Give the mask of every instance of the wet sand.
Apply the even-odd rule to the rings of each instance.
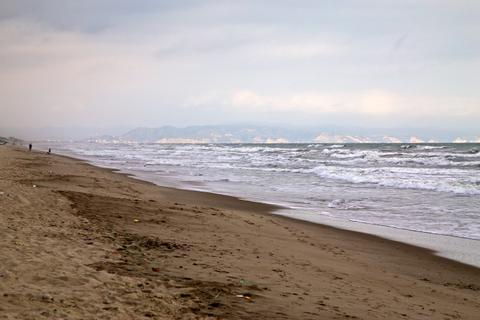
[[[436,256],[428,250],[368,235],[296,220],[270,214],[275,207],[215,194],[160,187],[74,159],[0,146],[0,319],[477,319],[480,308],[480,269]]]

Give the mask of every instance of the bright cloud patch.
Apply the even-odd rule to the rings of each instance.
[[[234,107],[241,108],[248,108],[260,111],[293,111],[324,114],[341,113],[377,115],[384,115],[392,113],[399,112],[400,106],[398,99],[391,94],[383,91],[370,91],[363,93],[358,93],[318,94],[312,93],[276,96],[260,95],[252,91],[246,90],[234,92],[231,98],[231,103]]]

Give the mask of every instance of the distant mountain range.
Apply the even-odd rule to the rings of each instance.
[[[447,135],[441,132],[433,132],[426,137],[422,136],[413,136],[399,130],[394,134],[386,130],[382,131],[378,129],[360,133],[346,133],[334,128],[290,128],[259,126],[197,126],[181,127],[166,126],[155,128],[139,127],[118,136],[104,135],[91,138],[87,141],[102,142],[127,142],[172,143],[293,143],[297,142],[328,143],[367,143],[371,142],[396,143],[449,142],[480,142],[480,137],[468,137]]]

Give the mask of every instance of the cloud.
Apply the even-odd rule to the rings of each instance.
[[[399,105],[399,98],[392,94],[385,91],[377,90],[373,90],[362,92],[342,92],[334,94],[330,93],[302,93],[290,95],[281,95],[277,96],[261,95],[249,90],[241,90],[233,93],[231,97],[231,105],[237,108],[244,109],[250,109],[258,111],[287,111],[304,112],[316,114],[330,114],[334,113],[341,114],[363,114],[375,116],[380,116],[402,112]]]
[[[0,44],[2,48],[0,55],[0,85],[2,120],[6,123],[21,123],[25,125],[42,125],[64,123],[71,123],[75,120],[83,122],[96,120],[90,114],[95,113],[99,119],[122,109],[122,105],[117,102],[114,107],[106,102],[115,96],[120,97],[134,93],[138,88],[138,79],[147,77],[148,63],[134,50],[124,50],[113,42],[104,42],[97,38],[83,35],[75,32],[54,30],[43,25],[27,21],[9,21],[0,22]]]
[[[190,99],[189,103],[196,106],[215,105],[225,108],[235,108],[236,110],[262,113],[275,112],[291,112],[311,114],[352,115],[360,115],[384,118],[389,117],[418,118],[436,116],[440,113],[459,117],[466,116],[480,116],[480,109],[476,99],[449,97],[417,95],[401,95],[381,89],[370,89],[365,91],[315,92],[270,95],[260,94],[252,90],[237,90],[229,95],[223,95],[218,92],[203,95]]]
[[[480,117],[480,98],[476,77],[480,71],[480,24],[473,13],[478,6],[447,2],[439,6],[432,2],[393,2],[367,1],[367,4],[311,1],[301,3],[244,1],[240,2],[206,1],[130,1],[126,0],[84,1],[64,0],[24,1],[0,2],[0,125],[48,125],[80,123],[139,125],[211,123],[261,121],[296,122],[300,125],[307,122],[358,123],[367,120],[383,125],[385,120],[410,122],[435,117],[437,125],[461,126]]]
[[[269,61],[273,60],[277,61],[319,58],[325,56],[341,54],[346,49],[339,45],[325,42],[323,43],[298,42],[296,43],[288,41],[284,43],[266,43],[260,42],[248,45],[242,48],[239,48],[239,55],[248,57],[255,60],[264,60]]]
[[[359,99],[360,103],[360,107],[359,112],[370,115],[385,115],[390,114],[395,112],[398,107],[396,104],[398,99],[393,94],[383,91],[376,90],[372,90],[361,95]]]
[[[274,96],[260,95],[252,91],[246,90],[241,90],[233,93],[231,97],[231,106],[238,108],[245,108],[260,111],[302,111],[318,113],[329,113],[337,111],[336,105],[338,101],[335,96],[318,94],[297,94],[289,96]]]
[[[40,1],[32,0],[3,0],[0,4],[0,19],[27,19],[60,31],[70,31],[89,34],[102,32],[110,28],[123,24],[135,23],[135,19],[152,13],[161,10],[164,14],[190,5],[191,1],[184,1],[180,4],[165,0],[144,0],[140,1],[122,0],[84,0],[80,1],[74,0],[44,0]]]

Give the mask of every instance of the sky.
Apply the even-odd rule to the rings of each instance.
[[[283,1],[245,1],[63,0],[0,0],[0,127],[47,127],[51,126],[118,127],[251,123],[304,126],[321,125],[392,128],[438,128],[446,130],[466,130],[473,135],[480,135],[480,1],[445,0]]]

